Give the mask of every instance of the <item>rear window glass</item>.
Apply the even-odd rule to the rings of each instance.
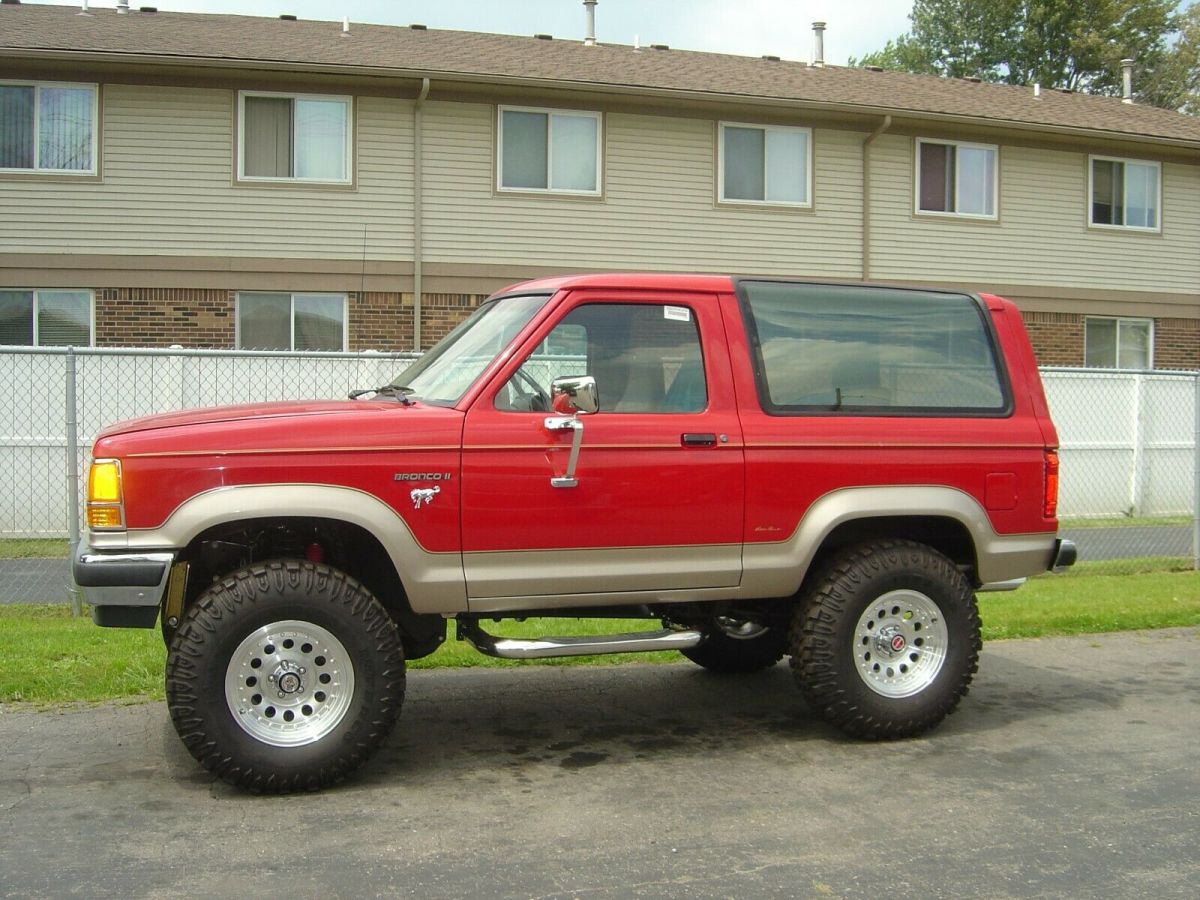
[[[757,355],[756,366],[761,401],[767,412],[902,415],[937,414],[998,415],[1006,413],[1009,401],[997,363],[991,332],[980,304],[968,295],[864,286],[741,281],[739,287]]]

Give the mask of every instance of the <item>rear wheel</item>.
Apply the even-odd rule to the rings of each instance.
[[[319,788],[338,782],[370,757],[390,731],[400,711],[405,687],[404,657],[396,627],[377,600],[360,583],[331,567],[286,559],[247,567],[216,583],[195,602],[172,637],[167,663],[167,701],[176,729],[195,759],[224,779],[248,790],[277,793]]]
[[[887,541],[860,546],[836,557],[817,580],[796,613],[790,636],[793,671],[808,702],[821,716],[849,734],[869,738],[899,738],[923,733],[946,717],[966,693],[977,665],[981,645],[978,612],[969,583],[953,562],[928,546],[908,541]]]
[[[711,671],[730,674],[754,672],[775,665],[782,657],[786,649],[788,634],[784,627],[766,625],[748,620],[719,616],[710,620],[704,640],[694,647],[680,651],[686,658]]]

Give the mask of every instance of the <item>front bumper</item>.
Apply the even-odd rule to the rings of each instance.
[[[72,568],[73,580],[92,609],[93,620],[99,625],[117,627],[153,627],[176,555],[173,551],[135,552],[103,552],[81,545],[74,558]]]

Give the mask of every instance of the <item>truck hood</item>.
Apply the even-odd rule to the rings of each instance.
[[[249,420],[263,420],[284,417],[306,417],[335,415],[366,416],[395,411],[397,407],[416,410],[416,403],[411,407],[392,401],[361,401],[287,401],[258,403],[194,409],[150,415],[114,423],[100,432],[100,438],[159,429],[211,425]]]

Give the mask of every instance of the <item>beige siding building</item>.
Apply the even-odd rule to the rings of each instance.
[[[1021,305],[1043,364],[1200,368],[1200,121],[1114,99],[764,59],[403,28],[238,17],[115,11],[3,4],[0,18],[0,344],[67,343],[304,349],[406,349],[430,345],[490,292],[513,281],[553,273],[605,270],[717,271],[959,286],[1004,294]]]

